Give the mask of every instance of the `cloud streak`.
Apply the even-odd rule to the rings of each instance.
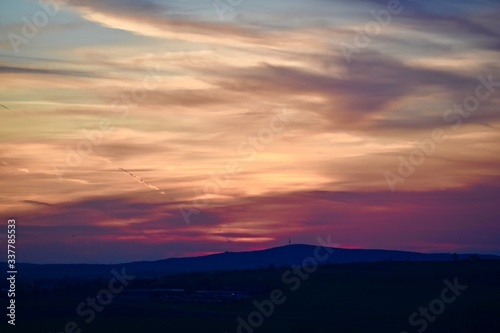
[[[122,168],[120,168],[118,169],[128,174],[134,178],[139,182],[143,184],[147,187],[155,190],[161,192],[159,193],[163,195],[166,194],[157,187],[150,184],[146,181],[145,180]]]

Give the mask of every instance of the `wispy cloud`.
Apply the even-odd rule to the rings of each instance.
[[[48,203],[42,202],[41,201],[29,200],[23,200],[22,202],[31,204],[35,205],[46,206],[52,206]]]

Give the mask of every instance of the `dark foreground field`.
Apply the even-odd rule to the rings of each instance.
[[[136,278],[120,293],[98,311],[88,311],[92,308],[85,304],[80,310],[86,311],[84,315],[77,314],[76,308],[89,297],[95,297],[102,288],[108,288],[109,280],[78,281],[66,279],[55,284],[49,281],[26,282],[18,285],[16,327],[8,327],[7,331],[27,333],[55,332],[106,332],[203,332],[207,333],[242,332],[295,332],[316,333],[392,332],[489,333],[500,333],[500,261],[474,261],[436,262],[390,262],[320,266],[313,272],[293,272],[288,268],[270,267],[262,270],[198,273],[162,277]],[[238,290],[250,297],[246,299],[195,300],[190,296],[201,290]],[[183,288],[182,297],[170,298],[161,293],[147,292],[151,289],[160,290],[165,288]],[[255,306],[256,300],[260,306],[260,310]],[[3,295],[2,306],[6,303]]]

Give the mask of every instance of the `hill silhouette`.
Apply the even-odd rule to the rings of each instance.
[[[243,252],[226,252],[217,254],[195,257],[171,258],[154,261],[144,261],[116,264],[38,264],[18,263],[18,270],[23,273],[19,278],[23,280],[27,279],[88,278],[109,278],[110,270],[126,268],[127,273],[140,277],[152,277],[171,274],[210,271],[259,269],[270,267],[288,267],[292,265],[301,265],[305,258],[312,257],[317,246],[304,244],[296,244],[262,250]],[[332,264],[395,261],[410,261],[414,262],[433,261],[448,261],[470,259],[500,259],[499,256],[492,255],[437,253],[424,253],[390,250],[352,249],[332,248],[333,252],[322,264]]]

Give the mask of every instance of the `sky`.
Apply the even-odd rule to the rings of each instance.
[[[262,249],[293,243],[315,244],[317,237],[329,235],[340,247],[403,250],[427,252],[500,253],[500,56],[499,1],[295,0],[133,0],[39,1],[19,0],[0,4],[0,218],[4,219],[3,243],[9,218],[16,218],[17,261],[39,263],[114,263]]]

